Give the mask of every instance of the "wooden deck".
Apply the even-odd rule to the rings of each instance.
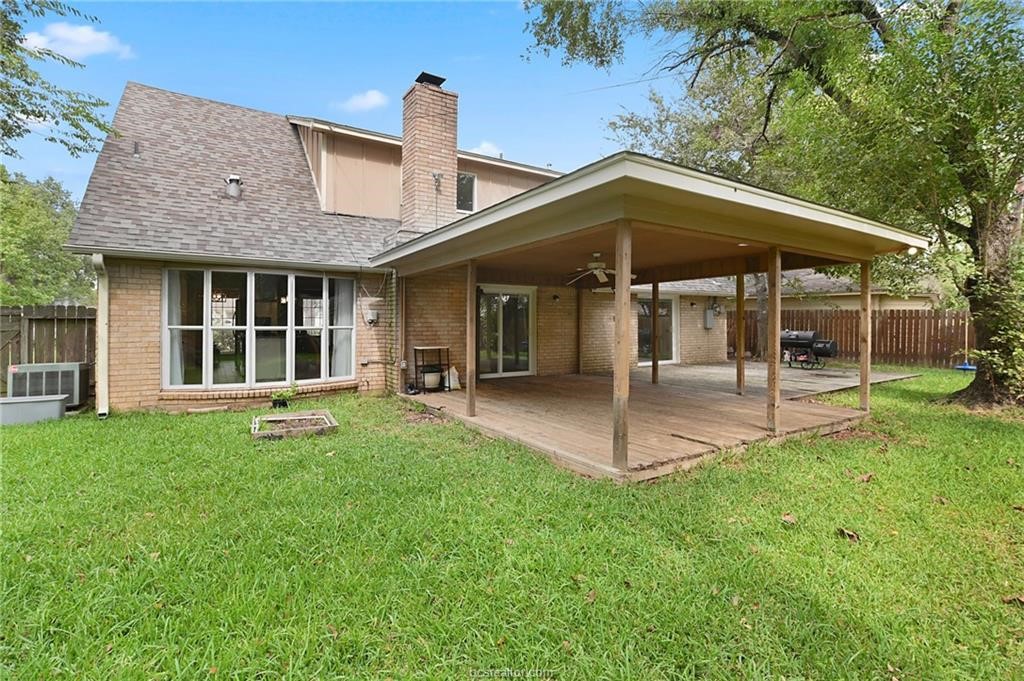
[[[783,365],[781,369],[781,394],[784,399],[797,399],[841,390],[858,388],[859,383],[859,369],[827,366],[823,368],[807,370]],[[661,364],[659,375],[660,383],[686,388],[724,392],[733,392],[735,384],[735,366],[732,362],[702,365],[683,365]],[[767,363],[746,361],[746,394],[765,398],[767,387]],[[920,374],[906,373],[893,373],[873,371],[871,377],[872,385],[915,377]],[[651,368],[647,366],[632,369],[633,380],[649,380]]]
[[[765,425],[766,407],[764,398],[692,386],[684,387],[668,384],[655,385],[636,377],[630,383],[629,466],[625,472],[612,467],[612,381],[608,376],[570,375],[553,377],[526,377],[481,381],[477,391],[477,417],[465,417],[465,391],[432,393],[407,397],[490,435],[516,441],[548,455],[553,462],[585,475],[623,480],[643,480],[690,468],[706,457],[726,449],[739,448],[770,437]],[[774,439],[810,432],[828,433],[844,429],[864,418],[863,411],[799,401],[783,400],[780,417],[781,432]]]

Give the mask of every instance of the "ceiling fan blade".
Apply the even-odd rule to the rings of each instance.
[[[568,281],[566,285],[569,286],[575,283],[591,272],[587,271],[583,271],[578,273]]]
[[[603,284],[608,283],[609,279],[604,269],[595,269],[593,271],[598,281]]]

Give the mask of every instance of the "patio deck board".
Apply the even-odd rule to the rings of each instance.
[[[714,453],[771,438],[765,426],[765,406],[763,397],[741,396],[704,386],[654,385],[634,377],[630,386],[630,443],[628,471],[620,471],[612,467],[611,377],[592,375],[545,376],[481,381],[477,391],[477,417],[465,417],[465,392],[459,391],[407,396],[490,435],[516,441],[544,453],[554,462],[584,475],[617,479],[647,479],[690,467]],[[783,400],[779,438],[811,431],[830,432],[848,427],[865,417],[861,411],[802,401]]]

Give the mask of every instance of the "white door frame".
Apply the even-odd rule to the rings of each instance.
[[[503,350],[500,346],[503,335],[503,315],[500,311],[497,317],[498,327],[497,333],[499,342],[498,365],[498,373],[492,373],[480,374],[478,378],[483,379],[536,375],[536,352],[537,348],[536,337],[537,292],[537,286],[522,286],[491,284],[480,284],[478,287],[481,293],[496,294],[527,295],[529,300],[528,334],[529,352],[529,367],[528,371],[508,372],[503,372]],[[477,304],[477,321],[479,324],[479,304]],[[478,333],[478,339],[483,335]],[[477,350],[479,354],[479,343]]]
[[[671,302],[671,320],[670,325],[672,332],[672,337],[671,342],[672,352],[671,359],[659,360],[659,365],[664,364],[679,364],[679,356],[679,310],[680,300],[678,295],[659,295],[659,303],[667,302]],[[652,365],[652,361],[638,361],[638,366],[643,367],[648,367]],[[652,297],[639,296],[638,302],[646,301],[652,303]],[[665,339],[659,338],[659,344]],[[639,339],[637,336],[637,344]]]

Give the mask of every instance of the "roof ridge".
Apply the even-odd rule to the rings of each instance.
[[[131,86],[164,93],[188,98],[194,100],[257,113],[275,117],[287,120],[287,115],[262,109],[233,103],[160,87],[144,83],[138,81],[126,80],[125,93]]]

